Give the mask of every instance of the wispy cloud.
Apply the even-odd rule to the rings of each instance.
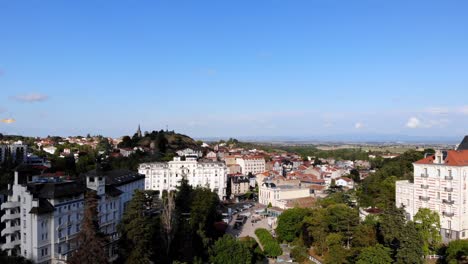
[[[430,107],[432,108],[427,108],[425,112],[429,113],[430,114],[434,114],[438,115],[449,114],[451,112],[449,108],[443,107]]]
[[[13,96],[12,99],[22,102],[27,102],[29,103],[46,101],[49,97],[48,96],[44,94],[34,93],[28,93],[30,94],[25,94]]]
[[[458,109],[458,112],[465,115],[468,115],[468,105],[466,106],[464,106]]]
[[[425,128],[440,127],[444,127],[451,122],[447,119],[437,119],[425,120],[415,117],[410,117],[408,121],[406,123],[406,127],[413,129],[420,128]]]
[[[357,129],[359,129],[363,128],[364,125],[360,122],[355,123],[355,126],[353,126]]]

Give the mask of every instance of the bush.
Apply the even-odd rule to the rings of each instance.
[[[260,228],[255,231],[255,233],[263,247],[264,252],[266,256],[271,257],[276,257],[281,255],[282,254],[282,250],[278,243],[272,236],[268,230],[261,228]]]

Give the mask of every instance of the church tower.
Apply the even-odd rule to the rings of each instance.
[[[140,137],[142,137],[142,133],[140,127],[140,125],[138,125],[138,128],[136,134],[137,132],[138,137],[142,138]]]

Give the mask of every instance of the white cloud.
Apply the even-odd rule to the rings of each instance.
[[[450,113],[450,109],[449,108],[441,107],[433,107],[426,109],[425,113],[426,112],[432,114],[440,115],[444,114],[448,114]]]
[[[411,128],[417,128],[421,127],[421,122],[418,118],[414,117],[412,117],[407,121],[406,126],[406,127]]]
[[[425,128],[440,127],[444,127],[450,122],[448,119],[428,120],[422,120],[416,117],[410,117],[406,124],[406,127],[414,129],[415,128]]]
[[[466,115],[468,115],[468,105],[461,107],[459,110],[460,113]]]
[[[361,129],[363,126],[364,125],[360,122],[356,122],[358,123],[355,123],[355,128],[357,129]]]
[[[39,102],[47,100],[49,98],[48,96],[44,94],[34,93],[29,93],[31,94],[27,94],[17,95],[13,97],[11,97],[15,100],[23,102]]]

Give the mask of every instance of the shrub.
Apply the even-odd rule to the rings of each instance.
[[[266,256],[271,257],[276,257],[281,255],[282,254],[282,250],[278,243],[272,236],[268,230],[261,228],[260,228],[255,231],[255,233],[263,247],[264,252]]]

